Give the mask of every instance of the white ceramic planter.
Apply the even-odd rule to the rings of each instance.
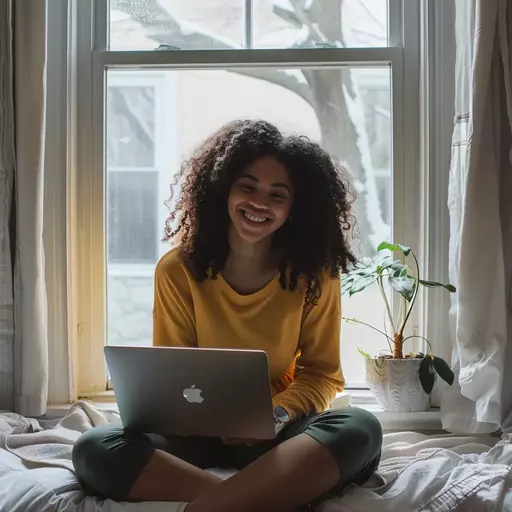
[[[419,379],[419,369],[422,359],[395,359],[374,358],[366,360],[366,381],[378,403],[385,411],[396,412],[415,412],[427,410],[430,404],[430,396],[424,392]]]

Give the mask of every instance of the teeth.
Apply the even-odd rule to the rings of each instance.
[[[243,212],[243,213],[245,217],[249,219],[250,221],[255,222],[261,223],[267,220],[266,218],[260,217],[255,216],[251,214],[246,211]]]

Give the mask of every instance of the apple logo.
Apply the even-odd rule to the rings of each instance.
[[[187,388],[183,390],[183,395],[186,400],[190,403],[196,403],[201,404],[204,400],[205,399],[201,396],[202,390],[196,388],[194,384],[189,388]]]

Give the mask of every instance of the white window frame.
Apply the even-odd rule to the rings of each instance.
[[[202,69],[244,67],[289,67],[363,65],[392,65],[393,169],[394,188],[393,195],[394,238],[420,248],[422,259],[428,262],[428,247],[419,221],[425,217],[424,163],[426,150],[418,151],[422,145],[420,116],[420,22],[423,4],[429,0],[389,0],[389,36],[391,46],[383,48],[344,48],[330,49],[186,51],[107,51],[107,0],[73,0],[70,6],[70,24],[74,37],[70,45],[76,59],[76,69],[70,68],[71,119],[74,130],[69,144],[70,164],[68,168],[70,216],[68,278],[72,283],[70,290],[72,305],[70,309],[70,343],[77,395],[88,395],[104,392],[106,388],[106,370],[103,353],[106,336],[106,263],[104,217],[105,213],[104,194],[104,133],[105,115],[103,106],[106,68],[138,68]],[[411,331],[421,335],[424,331],[424,308],[420,305],[411,324]],[[103,21],[95,25],[93,19]],[[364,388],[365,383],[354,383]]]

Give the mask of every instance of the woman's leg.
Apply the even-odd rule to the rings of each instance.
[[[148,463],[144,468],[130,490],[127,501],[166,501],[191,502],[220,483],[221,479],[207,472],[164,451],[155,450]]]
[[[369,478],[378,465],[382,440],[382,431],[378,420],[371,414],[361,409],[350,408],[342,410],[333,410],[291,425],[284,433],[284,441],[233,477],[205,492],[187,507],[187,512],[237,512],[242,510],[246,512],[282,512],[291,511],[316,499],[331,491],[340,491],[351,482],[362,483]]]
[[[197,512],[202,511],[243,512],[286,512],[294,510],[333,488],[339,480],[338,464],[325,447],[306,434],[302,434],[279,445],[243,470],[219,485],[213,487],[200,496],[186,508],[186,512]]]
[[[212,467],[222,465],[222,455],[223,447],[220,441],[209,439],[151,436],[127,432],[118,427],[102,426],[88,431],[79,438],[73,449],[73,462],[78,479],[86,492],[104,498],[110,498],[120,501],[191,501],[220,483],[220,479],[206,472],[202,468]]]

